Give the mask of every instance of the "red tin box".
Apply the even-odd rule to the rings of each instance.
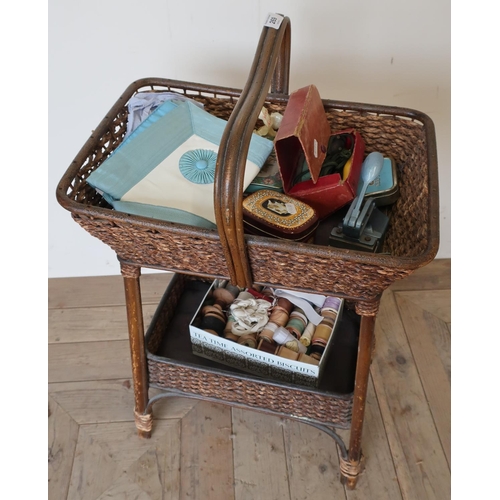
[[[364,158],[365,146],[363,139],[355,129],[349,129],[332,132],[317,88],[313,84],[295,91],[291,94],[275,139],[275,150],[285,193],[308,204],[315,209],[319,219],[324,218],[352,201],[356,194],[362,163]],[[347,134],[348,132],[355,138],[350,169],[345,179],[338,173],[320,176],[321,168],[325,159],[330,135]],[[294,183],[297,172],[304,157],[312,179]]]

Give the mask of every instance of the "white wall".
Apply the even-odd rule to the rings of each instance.
[[[84,1],[49,0],[49,167],[48,171],[49,259],[48,277],[119,274],[119,268],[115,255],[107,246],[81,229],[57,203],[55,197],[56,185],[84,142],[128,84],[138,78],[154,76],[241,88],[245,82],[264,20],[268,12],[280,12],[290,17],[292,29],[291,90],[314,82],[323,98],[392,105],[417,109],[428,114],[434,120],[437,134],[440,186],[441,240],[438,258],[451,257],[450,215],[450,0],[422,0],[418,2],[401,0],[318,0],[300,1],[185,0],[181,2],[169,0],[88,0]]]

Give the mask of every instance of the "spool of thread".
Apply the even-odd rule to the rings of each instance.
[[[286,298],[284,297],[279,297],[277,301],[276,306],[286,311],[288,315],[290,315],[294,308],[294,306],[292,302]]]
[[[309,355],[310,357],[318,361],[320,361],[322,356],[324,352],[324,346],[323,348],[319,346],[312,346]]]
[[[278,325],[270,321],[266,324],[266,325],[260,333],[259,331],[259,338],[265,341],[269,342],[273,342],[273,335],[275,331],[278,327]]]
[[[218,336],[222,336],[225,328],[226,322],[216,315],[212,315],[208,314],[202,318],[200,328],[210,333]]]
[[[227,332],[224,332],[223,334],[225,339],[231,341],[235,342],[237,343],[240,337],[239,338],[236,334],[235,336],[231,331]]]
[[[310,356],[318,360],[320,360],[323,354],[329,339],[332,333],[334,324],[334,320],[328,317],[324,317],[320,324],[316,328],[313,336],[311,341]]]
[[[308,347],[311,343],[312,338],[314,334],[316,327],[312,322],[309,322],[306,327],[300,339],[300,341],[304,346]]]
[[[229,317],[223,332],[223,336],[228,340],[236,342],[238,341],[239,337],[233,334],[232,331],[232,326],[234,323],[234,317],[230,316]]]
[[[210,316],[214,316],[219,318],[224,321],[225,324],[226,322],[226,318],[225,314],[218,305],[209,305],[211,306],[206,306],[202,309],[202,313],[203,317]]]
[[[279,326],[283,326],[284,327],[288,321],[289,317],[288,313],[282,309],[279,309],[275,306],[272,310],[270,314],[269,321]]]
[[[294,340],[286,342],[285,345],[287,348],[295,352],[299,353],[306,352],[307,349],[298,340],[294,339]]]
[[[218,304],[210,303],[212,304],[207,304],[202,307],[201,311],[200,311],[202,316],[204,316],[209,313],[213,312],[215,308],[222,313],[223,313],[221,306]]]
[[[277,352],[277,355],[284,358],[292,360],[297,360],[300,354],[287,348],[287,347],[283,345],[281,346],[280,346]]]
[[[225,288],[215,288],[213,291],[214,305],[218,306],[223,310],[227,309],[228,306],[234,301],[235,297]]]
[[[252,348],[256,348],[257,344],[257,336],[254,332],[249,334],[242,335],[238,338],[237,343]]]
[[[313,345],[320,340],[326,343],[330,337],[334,325],[334,321],[330,318],[324,317],[321,322],[316,328],[313,335],[311,343]]]
[[[327,296],[322,307],[323,308],[331,308],[337,311],[338,313],[341,303],[341,299],[337,297]]]
[[[297,339],[300,339],[306,327],[307,323],[307,318],[304,313],[300,308],[295,308],[291,313],[288,321],[286,325],[286,329]]]
[[[227,283],[225,286],[226,290],[230,292],[233,297],[233,300],[235,300],[238,296],[240,292],[241,291],[239,287],[236,286],[231,284],[232,283]]]
[[[275,331],[273,335],[273,339],[277,344],[284,345],[289,349],[295,352],[300,353],[304,353],[307,351],[306,347],[297,340],[287,329],[282,327],[278,327]]]
[[[305,313],[301,308],[297,307],[295,307],[290,314],[290,318],[296,318],[301,319],[304,323],[306,326],[307,322],[307,317]]]
[[[341,303],[341,299],[334,297],[327,297],[321,309],[321,315],[325,317],[329,317],[335,320],[337,317],[340,307]]]
[[[299,362],[303,362],[309,364],[315,365],[319,365],[319,361],[306,354],[302,353],[301,353],[298,358],[298,359]]]
[[[275,355],[278,347],[275,342],[266,340],[264,339],[260,339],[258,345],[257,349],[264,352]]]
[[[287,323],[294,306],[288,299],[284,298],[279,298],[271,311],[269,321],[279,326],[283,326],[284,327]]]

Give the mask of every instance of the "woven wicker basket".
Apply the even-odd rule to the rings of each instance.
[[[339,448],[341,478],[353,489],[364,464],[361,449],[361,438],[374,337],[375,321],[381,293],[396,280],[404,277],[433,260],[439,245],[439,209],[437,159],[434,126],[428,115],[413,110],[374,105],[324,100],[324,106],[332,131],[354,128],[363,136],[367,153],[377,151],[393,157],[397,164],[400,197],[390,210],[390,223],[381,255],[244,234],[242,221],[243,173],[251,137],[261,109],[283,112],[287,106],[290,56],[290,22],[286,17],[278,29],[264,27],[246,86],[242,90],[155,78],[142,79],[132,83],[119,98],[78,153],[57,187],[57,200],[83,228],[112,248],[121,262],[125,285],[134,385],[136,426],[141,436],[150,437],[152,425],[151,407],[157,398],[177,394],[249,407],[298,418],[323,430],[335,439]],[[186,279],[184,275],[229,279],[239,287],[259,284],[345,297],[347,307],[354,305],[360,319],[354,390],[353,394],[338,394],[327,388],[314,390],[240,374],[232,370],[205,366],[159,353],[158,349],[175,310]],[[217,230],[208,230],[114,211],[86,180],[120,144],[126,131],[128,101],[135,93],[146,90],[168,91],[186,95],[203,103],[205,110],[228,121],[219,147],[214,184],[214,199]],[[139,277],[141,266],[169,270],[177,273],[158,308],[144,343]],[[349,450],[332,427],[350,428]],[[149,400],[148,384],[163,389],[163,393]]]
[[[184,275],[176,274],[171,281],[153,318],[146,335],[146,352],[149,378],[149,382],[152,387],[173,391],[179,391],[182,395],[215,400],[276,413],[286,414],[316,422],[323,423],[346,429],[349,427],[351,417],[353,394],[342,394],[334,392],[329,388],[331,381],[326,381],[325,388],[315,389],[267,379],[245,373],[220,365],[213,367],[213,362],[206,366],[200,365],[196,360],[188,361],[192,356],[185,352],[181,354],[178,341],[173,343],[177,344],[176,353],[160,354],[160,348],[176,310],[188,277]],[[174,334],[177,340],[182,335],[189,339],[188,323],[192,317],[188,316],[181,319],[181,323],[185,323],[182,328],[171,328],[176,330]]]
[[[348,128],[358,129],[366,144],[366,153],[376,150],[393,157],[397,163],[400,197],[390,211],[390,223],[382,254],[373,254],[318,245],[286,241],[259,236],[244,235],[241,212],[241,167],[245,160],[251,133],[263,104],[270,110],[283,112],[287,104],[290,45],[290,31],[287,25],[278,30],[264,28],[246,87],[242,90],[157,78],[146,78],[132,83],[119,98],[84,145],[57,186],[57,200],[85,230],[111,247],[122,261],[142,266],[210,277],[228,278],[244,287],[249,283],[270,284],[281,287],[341,296],[363,302],[377,301],[383,291],[392,283],[431,261],[437,252],[439,239],[439,217],[437,158],[434,126],[430,118],[419,111],[392,107],[327,100],[323,102],[332,131]],[[229,121],[219,150],[215,188],[217,231],[177,224],[114,211],[86,181],[91,172],[98,168],[120,143],[126,130],[127,102],[137,92],[146,90],[170,91],[185,95],[203,103],[206,111]]]

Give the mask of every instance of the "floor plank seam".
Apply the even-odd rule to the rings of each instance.
[[[129,377],[116,377],[116,378],[94,379],[77,379],[65,380],[49,381],[48,385],[58,384],[62,384],[83,383],[100,382],[111,381],[115,381],[127,379]],[[129,380],[133,379],[132,378],[132,375],[131,373]]]
[[[66,497],[64,497],[68,500],[72,500],[69,498],[69,494],[71,486],[71,479],[72,479],[75,466],[76,453],[80,439],[81,429],[81,427],[78,423],[78,428],[77,439],[73,453],[72,460],[71,469],[67,486]]]
[[[285,468],[288,480],[287,485],[288,485],[288,489],[289,499],[293,500],[291,489],[291,484],[290,478],[291,476],[289,466],[289,460],[286,443],[286,438],[285,427],[288,423],[284,420],[282,420],[282,425],[280,425],[283,441],[283,448],[285,456]]]
[[[370,374],[371,384],[373,388],[375,399],[377,404],[377,408],[380,415],[380,420],[381,420],[386,438],[387,444],[391,458],[392,463],[394,472],[398,485],[402,500],[405,500],[403,489],[400,482],[400,479],[397,472],[396,462],[394,458],[394,454],[392,449],[390,440],[387,438],[388,434],[387,428],[386,421],[382,414],[380,407],[379,397],[377,392],[377,388],[375,383],[371,369],[370,370]]]
[[[451,468],[440,433],[439,432],[434,413],[432,406],[429,401],[429,397],[425,388],[425,385],[422,380],[421,369],[420,369],[414,354],[411,342],[407,332],[407,329],[404,323],[403,318],[398,301],[396,299],[397,291],[394,294],[394,300],[399,316],[401,320],[401,323],[413,361],[415,368],[416,369],[422,392],[424,394],[427,407],[431,416],[435,431],[438,437],[440,446],[449,469],[451,472]]]
[[[66,345],[64,346],[71,345],[81,345],[93,343],[98,344],[96,343],[104,344],[102,343],[117,342],[129,342],[128,335],[127,333],[127,336],[121,339],[99,340],[91,340],[73,341],[67,342],[49,341],[47,346]]]
[[[234,431],[234,407],[230,406],[231,426],[230,432],[231,446],[232,459],[233,471],[233,476],[232,487],[233,499],[236,499],[236,478],[234,473],[235,469],[234,456],[235,458],[235,443],[236,437]]]
[[[71,310],[96,309],[111,308],[122,308],[126,309],[126,305],[123,301],[123,303],[112,303],[89,305],[82,304],[84,305],[54,306],[48,306],[48,311],[66,310],[70,311]],[[143,306],[157,306],[162,298],[160,296],[157,301],[148,301],[146,300],[142,302]]]
[[[284,467],[280,463],[280,473],[286,473],[286,479],[279,483],[279,491],[275,496],[281,499],[297,500],[307,497],[313,487],[319,496],[318,499],[334,498],[339,500],[399,498],[401,500],[435,498],[434,487],[443,492],[445,490],[442,482],[451,471],[451,454],[449,459],[444,449],[450,449],[446,430],[449,423],[443,413],[446,407],[433,384],[434,377],[429,378],[429,373],[441,376],[433,361],[438,359],[425,354],[434,347],[429,338],[418,337],[423,331],[425,335],[447,329],[451,336],[451,323],[436,325],[436,331],[432,322],[434,318],[427,317],[428,331],[424,331],[425,324],[416,321],[421,321],[420,309],[410,309],[403,296],[420,291],[426,305],[434,300],[425,293],[441,292],[444,294],[452,291],[446,284],[449,273],[441,264],[406,286],[401,279],[400,289],[397,282],[394,289],[388,287],[385,299],[395,302],[393,313],[404,331],[394,330],[388,321],[387,325],[380,323],[377,337],[394,336],[397,333],[398,342],[391,342],[388,362],[399,348],[405,347],[409,365],[413,359],[414,369],[411,367],[411,386],[422,395],[412,399],[421,411],[413,413],[408,425],[416,425],[411,433],[400,436],[400,427],[405,425],[405,418],[398,413],[399,404],[404,395],[399,385],[392,392],[386,392],[385,375],[396,376],[396,382],[402,386],[404,380],[401,373],[386,372],[385,365],[373,363],[370,368],[370,383],[373,391],[373,407],[370,413],[377,423],[368,429],[366,436],[371,441],[368,447],[367,469],[360,475],[357,490],[352,491],[343,484],[332,494],[325,484],[304,485],[316,477],[311,469],[305,474],[300,465],[306,456],[311,459],[311,466],[322,464],[323,470],[328,459],[334,467],[333,479],[339,481],[338,463],[335,469],[335,452],[338,460],[341,455],[338,444],[332,439],[333,449],[330,448],[330,437],[313,434],[322,448],[326,449],[320,455],[309,445],[304,444],[304,437],[311,427],[307,422],[277,414],[281,419]],[[104,331],[109,327],[120,335],[114,319],[108,324],[103,309],[114,307],[112,314],[127,316],[125,302],[119,304],[76,305],[48,308],[54,313],[54,323],[49,324],[49,336],[51,327],[53,332],[64,332],[66,328],[74,339],[61,342],[49,340],[50,359],[56,379],[48,381],[49,409],[59,413],[49,414],[50,425],[57,425],[58,447],[62,447],[66,457],[64,470],[59,470],[54,466],[51,469],[51,500],[75,500],[76,497],[90,499],[98,496],[91,485],[84,485],[81,490],[79,481],[83,469],[84,474],[106,482],[106,474],[100,471],[106,464],[94,448],[88,449],[88,434],[108,434],[107,425],[112,429],[127,430],[132,442],[130,448],[142,447],[145,441],[134,432],[133,391],[132,372],[120,374],[124,366],[117,357],[117,351],[128,357],[128,331],[125,326],[123,338],[100,339],[98,329],[92,327],[99,321]],[[158,399],[158,412],[164,416],[156,416],[153,404],[154,420],[160,424],[158,430],[168,428],[167,439],[171,451],[166,449],[161,471],[169,471],[169,478],[159,470],[158,477],[152,468],[148,476],[147,464],[154,463],[152,455],[138,465],[144,468],[140,471],[140,477],[148,487],[124,481],[107,490],[108,495],[126,494],[139,495],[140,498],[183,499],[199,493],[207,498],[214,498],[208,491],[200,491],[199,485],[188,480],[192,476],[186,456],[188,451],[195,457],[201,455],[190,431],[202,421],[204,412],[200,410],[198,416],[191,412],[204,402],[203,398],[187,397],[181,394],[172,398]],[[225,422],[221,444],[228,468],[232,463],[232,470],[220,474],[225,480],[220,500],[240,500],[251,493],[241,482],[245,477],[242,444],[245,450],[249,437],[237,436],[238,426],[252,419],[240,412],[243,410],[265,414],[268,412],[259,408],[252,409],[237,407],[223,401],[210,401],[211,404],[230,406],[230,422]],[[74,294],[76,280],[55,282],[53,295],[62,299],[58,303],[63,304],[65,293],[71,293],[73,302],[81,299],[91,304],[109,296],[113,301],[122,296],[113,293],[124,285],[120,275],[115,276],[113,285],[99,290],[98,296],[89,293]],[[416,481],[419,469],[423,473],[430,471],[407,459],[406,451],[409,450],[411,457],[421,457],[412,452],[415,448],[421,453],[426,450],[431,454],[443,454],[445,460],[438,462],[440,476],[431,474],[429,490]],[[255,498],[270,498],[274,481],[250,485]],[[143,302],[144,308],[157,306],[164,293],[148,293],[154,300]],[[91,363],[91,373],[84,371],[90,355],[97,355],[103,348],[108,350]],[[258,470],[271,470],[275,459],[273,454],[266,464],[260,463]],[[162,438],[151,453],[156,453],[156,463],[159,464],[159,451],[166,444]],[[207,460],[213,459],[216,448],[201,448]],[[194,404],[170,405],[172,399],[186,399]],[[141,283],[157,281],[154,289],[159,288],[159,280],[149,280],[151,275],[141,275]],[[68,316],[73,316],[72,323],[78,327],[71,332],[71,323],[64,319],[64,309]],[[338,429],[347,444],[349,429]],[[203,484],[213,484],[213,477],[201,476]],[[117,403],[118,407],[111,412],[105,410],[105,405]],[[67,378],[76,375],[84,376],[87,373],[91,377],[77,380]],[[433,312],[439,310],[435,304],[429,313],[440,319],[441,315]],[[113,369],[102,371],[102,363],[111,363]],[[72,358],[58,367],[56,363],[64,360],[68,352]],[[89,321],[81,322],[79,318],[89,313]],[[417,439],[422,439],[426,449],[418,446]],[[150,397],[162,388],[151,388]],[[444,299],[439,305],[440,312],[447,303]],[[370,472],[370,457],[376,467]],[[439,500],[450,498],[440,493]],[[79,363],[80,369],[75,371],[74,363]],[[114,441],[119,441],[120,435],[116,433]],[[131,385],[120,387],[127,380]],[[421,431],[422,437],[416,435],[416,430]],[[190,422],[182,420],[191,415]],[[64,380],[56,380],[59,373]],[[439,348],[437,337],[432,337]],[[427,346],[427,351],[422,351],[422,345]],[[69,427],[66,417],[72,419]],[[57,348],[52,346],[61,345],[66,347]],[[65,436],[66,429],[72,430]],[[55,318],[61,312],[61,319]],[[444,390],[444,383],[438,387]],[[437,288],[432,283],[438,281]],[[441,436],[437,424],[443,432]],[[227,441],[227,431],[231,445]],[[113,464],[108,464],[111,472]],[[449,362],[447,371],[449,380]],[[279,447],[279,441],[273,441]],[[50,460],[50,444],[49,444],[49,460]],[[236,475],[235,467],[239,467]]]

